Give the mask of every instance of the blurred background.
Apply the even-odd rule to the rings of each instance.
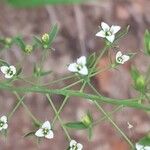
[[[119,25],[123,27],[130,25],[129,34],[119,42],[120,47],[123,52],[138,52],[135,58],[131,61],[122,66],[117,70],[108,71],[96,76],[94,79],[95,87],[101,91],[106,96],[114,98],[131,98],[137,94],[132,87],[132,83],[129,71],[132,64],[136,65],[139,70],[144,73],[150,63],[149,58],[144,56],[141,52],[143,48],[143,36],[145,29],[150,29],[150,0],[100,0],[98,1],[92,1],[83,4],[67,5],[60,4],[58,5],[47,5],[28,8],[16,8],[2,0],[0,3],[0,36],[9,37],[18,35],[22,35],[28,43],[31,40],[33,35],[41,35],[49,30],[52,25],[56,23],[59,25],[59,33],[53,45],[56,51],[52,53],[44,64],[45,69],[52,69],[56,75],[50,79],[52,80],[69,74],[65,66],[70,63],[82,55],[86,56],[93,52],[99,51],[103,46],[103,40],[94,36],[98,30],[101,20],[109,24]],[[24,138],[23,135],[32,129],[31,119],[22,106],[20,106],[10,121],[10,126],[7,141],[0,136],[0,150],[26,150],[39,150],[64,150],[68,144],[58,123],[56,124],[55,133],[55,138],[51,140],[44,140],[37,145],[35,138]],[[70,131],[70,136],[84,145],[84,150],[129,150],[128,144],[125,141],[116,131],[108,121],[106,121],[95,127],[92,140],[88,142],[88,137],[86,131]],[[136,142],[150,130],[150,116],[146,112],[128,108],[123,108],[121,111],[114,114],[113,119],[118,125],[128,136],[133,142]],[[86,111],[90,110],[95,117],[101,116],[93,105],[89,102],[81,99],[80,101],[75,98],[70,98],[61,115],[64,121],[68,121],[79,120]],[[28,94],[26,97],[25,102],[34,115],[41,120],[53,120],[53,113],[44,97],[39,94]],[[11,111],[16,104],[16,100],[14,96],[8,92],[0,91],[0,114],[5,114]],[[8,51],[0,53],[0,57],[11,63],[21,62],[23,58],[20,51],[16,48],[13,48]],[[26,70],[26,74],[32,70],[29,66],[39,60],[38,54],[34,53],[34,55],[29,56],[24,65],[24,70]],[[61,96],[54,96],[55,101],[55,105],[59,108],[64,98]],[[99,67],[105,67],[109,62],[108,57],[104,57],[99,63]],[[109,111],[114,107],[109,105],[105,105],[104,108]],[[126,122],[130,122],[134,127],[129,130]],[[60,83],[59,85],[55,85],[55,87],[64,86],[68,83]]]

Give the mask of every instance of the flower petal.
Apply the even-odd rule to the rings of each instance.
[[[80,68],[82,69],[78,71],[79,74],[84,75],[88,75],[88,70],[86,66],[82,67],[84,68]]]
[[[106,38],[109,42],[113,43],[114,39],[115,39],[115,35],[110,35],[112,36],[106,36]]]
[[[111,34],[115,34],[122,28],[120,26],[116,26],[112,25],[110,29],[110,31],[113,33]]]
[[[138,143],[136,143],[136,149],[139,150],[150,150],[150,146],[145,146]]]
[[[100,37],[104,37],[102,38],[106,37],[105,33],[102,29],[100,32],[96,33],[96,36]]]
[[[10,68],[13,73],[13,75],[16,74],[16,68],[13,66],[8,67]]]
[[[71,140],[70,143],[70,147],[72,147],[78,143],[74,140]]]
[[[44,130],[40,128],[40,129],[36,131],[35,135],[38,137],[44,137],[43,131]]]
[[[13,77],[13,73],[12,75],[8,74],[5,74],[5,78],[8,79],[12,78]]]
[[[2,128],[5,129],[9,128],[8,127],[8,124],[6,123],[5,123]]]
[[[127,55],[123,55],[122,57],[123,59],[123,63],[124,63],[130,59],[131,58]]]
[[[116,59],[117,58],[122,56],[122,52],[120,51],[118,51],[116,55]]]
[[[5,122],[3,123],[7,123],[7,117],[6,116],[2,116],[0,119],[0,121]]]
[[[101,26],[104,31],[106,31],[110,30],[110,29],[109,25],[103,22],[102,21]]]
[[[82,150],[83,149],[83,145],[79,143],[77,145],[78,150]]]
[[[50,130],[46,136],[45,134],[45,138],[50,139],[52,139],[54,136],[54,134],[52,130]]]
[[[68,70],[72,72],[77,72],[78,71],[77,66],[77,64],[75,63],[73,63],[68,66]]]
[[[118,51],[116,55],[116,62],[119,63],[121,62],[117,60],[119,59],[117,58],[122,57],[122,52],[120,51]]]
[[[9,68],[8,66],[1,66],[0,68],[2,72],[2,73],[6,74]]]
[[[51,126],[49,121],[47,121],[43,123],[42,128],[52,129],[51,128]]]
[[[77,59],[77,64],[80,64],[85,65],[86,63],[86,57],[85,56],[81,56],[81,57]]]

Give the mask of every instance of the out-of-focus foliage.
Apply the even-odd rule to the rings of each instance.
[[[144,43],[145,53],[148,55],[150,55],[150,31],[146,30],[145,32],[144,39]]]
[[[71,4],[85,2],[85,0],[11,0],[7,0],[8,3],[16,7],[31,7],[44,5],[51,4]],[[87,1],[89,0],[86,0]]]

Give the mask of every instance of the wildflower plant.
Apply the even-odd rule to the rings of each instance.
[[[84,130],[87,132],[89,139],[92,139],[93,132],[93,128],[98,125],[104,120],[109,122],[128,143],[132,149],[139,149],[144,146],[147,150],[150,144],[146,142],[149,136],[136,143],[134,143],[118,125],[113,121],[112,116],[114,113],[120,110],[125,107],[130,107],[136,109],[140,109],[144,111],[150,111],[149,98],[150,100],[150,69],[148,69],[146,75],[143,75],[134,65],[131,70],[131,75],[133,82],[133,87],[137,92],[138,96],[132,98],[120,99],[110,98],[103,95],[98,91],[92,83],[92,78],[98,74],[100,74],[111,69],[115,69],[119,66],[129,62],[135,57],[134,53],[130,52],[125,54],[120,48],[118,51],[113,51],[115,55],[114,61],[104,68],[98,68],[97,65],[101,60],[101,59],[107,52],[119,47],[118,43],[120,39],[124,37],[128,32],[129,28],[123,29],[119,26],[114,25],[110,26],[103,22],[101,24],[101,29],[96,35],[96,36],[104,38],[106,44],[103,49],[96,53],[93,53],[86,57],[84,56],[79,56],[76,61],[66,64],[66,69],[73,74],[62,78],[55,81],[51,81],[47,83],[44,82],[43,77],[47,77],[51,76],[52,70],[44,70],[43,68],[44,62],[48,56],[47,54],[53,52],[51,51],[55,49],[52,46],[58,32],[58,26],[54,25],[49,32],[45,33],[39,37],[35,36],[33,38],[33,42],[29,44],[21,37],[16,37],[8,39],[4,38],[0,41],[4,49],[11,49],[11,45],[17,45],[22,52],[22,54],[27,56],[32,54],[34,50],[41,49],[41,58],[38,63],[32,65],[33,71],[29,78],[25,76],[23,71],[21,65],[17,66],[18,62],[11,64],[6,60],[0,59],[0,67],[1,73],[0,75],[5,77],[0,82],[0,90],[4,90],[13,93],[18,101],[16,105],[13,110],[4,116],[0,117],[0,132],[3,130],[9,130],[8,125],[9,120],[14,118],[12,118],[16,110],[22,105],[28,113],[32,119],[35,126],[33,130],[25,133],[25,137],[31,136],[42,139],[45,138],[49,140],[55,140],[55,122],[58,120],[64,132],[65,136],[68,141],[64,149],[71,150],[80,150],[84,149],[84,143],[81,144],[72,139],[75,137],[71,137],[68,129],[80,130]],[[84,110],[85,114],[80,120],[76,121],[71,120],[64,122],[61,116],[61,114],[70,97],[80,97],[87,101],[89,100],[94,107],[102,114],[100,119],[94,118],[92,114],[89,110]],[[26,105],[25,102],[25,96],[29,93],[39,93],[45,96],[49,104],[52,108],[55,114],[54,119],[52,116],[48,116],[50,121],[41,120],[37,119]],[[69,79],[72,79],[73,83],[59,89],[53,89],[51,85],[55,83],[62,82]],[[61,95],[65,96],[65,97],[60,107],[57,109],[52,99],[52,95]],[[112,112],[108,112],[103,108],[102,103],[105,104],[115,105],[116,107]],[[149,51],[149,47],[148,44],[150,40],[148,33],[146,33],[145,38],[145,47]],[[90,87],[93,94],[85,92],[85,87]],[[76,90],[72,89],[75,85],[79,85],[80,89]],[[129,129],[134,128],[129,122],[126,124]],[[146,52],[144,48],[143,53],[149,57],[149,52]],[[23,84],[16,84],[16,82],[20,82]]]

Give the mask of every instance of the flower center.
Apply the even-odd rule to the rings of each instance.
[[[72,148],[74,150],[78,150],[77,145],[73,145]]]
[[[77,66],[77,70],[80,71],[83,67],[83,65],[82,64],[78,64]]]
[[[3,127],[4,126],[4,122],[0,121],[0,127]]]
[[[121,57],[119,57],[117,58],[118,62],[123,62],[123,58]]]
[[[105,32],[106,37],[107,36],[111,36],[112,34],[113,33],[109,30]]]
[[[44,128],[43,130],[43,134],[46,135],[48,134],[49,130],[48,128]]]
[[[13,75],[13,71],[9,68],[7,71],[7,74],[12,75]]]

